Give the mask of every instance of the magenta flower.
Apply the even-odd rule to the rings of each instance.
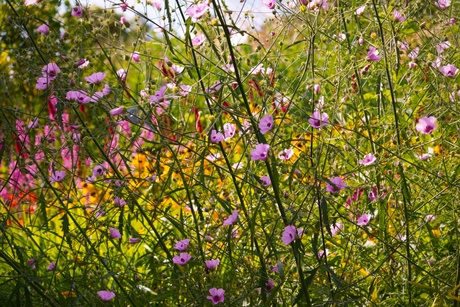
[[[47,267],[46,269],[49,271],[50,271],[54,270],[56,266],[54,261],[52,261]]]
[[[222,133],[215,131],[217,130],[213,130],[212,129],[210,138],[211,142],[216,143],[220,142],[224,140],[224,135]]]
[[[271,130],[274,126],[274,121],[273,116],[266,114],[265,115],[261,120],[259,124],[259,128],[261,133],[264,134]]]
[[[83,13],[83,8],[81,6],[77,6],[72,9],[71,15],[75,17],[82,17]]]
[[[220,264],[220,260],[218,259],[214,259],[210,260],[205,260],[205,263],[207,268],[212,271],[216,269],[216,267]]]
[[[360,16],[365,10],[367,5],[363,5],[361,6],[356,9],[354,14],[357,16]]]
[[[234,211],[228,218],[224,220],[223,224],[224,226],[228,226],[233,224],[236,223],[238,216],[238,210],[234,210]]]
[[[308,121],[313,128],[320,128],[328,124],[329,122],[327,113],[323,112],[322,114],[317,110],[313,112],[313,113],[311,116]]]
[[[87,60],[83,58],[84,59],[79,60],[75,65],[77,68],[82,69],[88,66],[89,65],[89,61],[87,61]]]
[[[122,237],[121,234],[118,229],[110,227],[109,229],[110,233],[110,237],[113,239],[120,239]]]
[[[176,243],[174,248],[177,250],[182,251],[186,250],[187,249],[190,242],[190,239],[185,239],[181,240]]]
[[[436,6],[442,10],[443,10],[449,7],[451,3],[451,1],[449,0],[438,0],[434,2],[435,6]]]
[[[439,43],[441,44],[436,45],[436,49],[438,53],[441,53],[445,51],[445,50],[450,48],[450,43],[447,41],[443,42]]]
[[[120,207],[124,206],[125,204],[126,206],[126,201],[118,197],[115,197],[114,200],[114,205],[116,205]]]
[[[419,120],[416,125],[416,130],[421,133],[424,134],[430,134],[437,128],[436,119],[434,116],[429,116],[431,117],[424,117],[420,119]]]
[[[266,144],[257,144],[255,149],[251,151],[251,160],[257,161],[258,160],[266,160],[268,156],[268,152],[270,148],[270,145]]]
[[[381,56],[379,56],[379,52],[374,48],[376,47],[370,46],[369,49],[367,56],[367,60],[372,62],[376,62],[380,60],[381,58]]]
[[[130,54],[132,55],[130,56],[133,61],[137,63],[140,61],[140,53],[137,51],[134,52]]]
[[[44,24],[40,26],[36,29],[36,32],[46,35],[49,34],[49,26],[46,24]]]
[[[336,222],[335,224],[330,226],[330,230],[332,235],[333,236],[337,235],[339,231],[341,231],[343,228],[343,224],[340,222]]]
[[[112,299],[116,296],[114,292],[110,291],[102,290],[97,292],[98,296],[104,301],[108,301]]]
[[[203,34],[198,34],[200,35],[196,35],[192,40],[192,45],[195,46],[199,46],[203,44],[206,40],[206,36]]]
[[[393,19],[399,22],[401,22],[405,21],[405,17],[403,16],[402,15],[398,10],[394,10],[392,13]]]
[[[200,18],[207,12],[209,8],[208,3],[204,2],[196,4],[194,4],[189,7],[186,11],[186,14],[193,18],[198,19]]]
[[[357,225],[362,226],[366,226],[370,222],[371,216],[370,214],[364,214],[358,218],[357,221]]]
[[[112,116],[121,115],[125,113],[126,111],[125,107],[122,106],[122,107],[115,108],[109,111],[110,115]]]
[[[327,184],[326,191],[332,193],[337,193],[343,189],[345,189],[347,186],[343,181],[341,177],[334,177],[329,179],[330,183]]]
[[[66,100],[73,101],[71,100],[76,101],[82,104],[86,104],[90,102],[92,98],[87,95],[84,91],[80,90],[77,91],[70,91],[66,93]]]
[[[288,160],[292,157],[294,153],[293,149],[289,148],[290,149],[285,149],[280,152],[277,157],[282,160],[288,161],[286,160]]]
[[[364,155],[364,159],[358,161],[359,164],[361,165],[368,166],[372,164],[376,161],[376,157],[371,153]]]
[[[221,287],[220,289],[213,288],[209,290],[209,291],[211,295],[206,297],[208,298],[207,299],[211,300],[214,305],[215,303],[215,305],[221,302],[223,303],[224,301],[224,297],[225,289],[224,291]]]
[[[111,92],[110,86],[107,84],[106,83],[102,91],[103,95],[106,96],[110,94]]]
[[[183,265],[187,264],[190,259],[192,258],[190,254],[186,253],[182,253],[179,255],[177,255],[173,257],[173,263],[181,265]]]
[[[457,74],[458,70],[454,65],[450,64],[448,64],[448,65],[440,67],[439,70],[444,76],[449,77],[453,77]]]
[[[133,237],[129,238],[129,243],[132,244],[138,243],[140,240],[139,238],[131,238]]]
[[[66,173],[63,169],[62,171],[56,171],[51,175],[49,180],[50,180],[51,183],[58,182],[62,182],[64,180]]]
[[[97,84],[103,81],[106,75],[102,72],[97,72],[91,75],[92,76],[85,77],[85,79],[88,83]]]
[[[60,70],[56,63],[49,63],[42,68],[42,73],[43,77],[46,77],[50,79],[50,80],[54,80],[59,72],[60,72]]]
[[[41,77],[37,79],[36,89],[37,88],[39,90],[44,90],[48,88],[50,79],[47,77]]]
[[[235,135],[236,130],[236,126],[233,124],[229,123],[225,123],[223,129],[224,127],[224,139],[227,140],[231,138]]]
[[[295,240],[297,234],[297,230],[295,226],[291,225],[289,225],[285,227],[285,228],[282,235],[282,242],[287,245],[288,245]]]
[[[262,4],[269,8],[270,9],[274,9],[276,5],[276,0],[262,0]]]
[[[263,176],[259,178],[261,179],[259,180],[261,180],[264,187],[267,187],[271,185],[271,181],[269,176]]]
[[[314,84],[313,88],[315,93],[319,93],[321,88],[319,84]]]

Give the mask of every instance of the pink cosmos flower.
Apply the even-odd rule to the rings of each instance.
[[[342,190],[346,188],[348,188],[347,187],[346,183],[344,183],[342,178],[340,177],[334,177],[329,179],[330,183],[327,184],[326,191],[332,193],[337,193]]]
[[[443,10],[449,7],[451,3],[451,1],[449,0],[438,0],[434,2],[435,6],[436,6],[442,10]]]
[[[309,119],[308,121],[313,128],[320,128],[328,124],[329,123],[328,118],[328,114],[324,112],[323,113],[319,113],[321,112],[317,110],[313,112],[313,113]]]
[[[39,90],[44,90],[48,88],[50,79],[47,77],[41,77],[37,79],[36,88]]]
[[[438,53],[442,53],[445,50],[449,48],[450,48],[450,43],[447,41],[443,42],[439,43],[441,44],[436,45],[436,49]]]
[[[321,86],[318,84],[314,84],[313,88],[315,93],[319,94],[318,93],[320,92]]]
[[[122,237],[121,234],[118,229],[110,227],[109,229],[110,235],[111,238],[114,239],[120,239]]]
[[[233,124],[229,123],[225,123],[223,127],[224,129],[224,134],[225,140],[227,140],[231,138],[235,135],[236,130],[236,126]]]
[[[260,160],[266,160],[268,156],[268,152],[270,148],[270,145],[266,144],[257,144],[255,149],[251,151],[251,160],[255,161]]]
[[[362,165],[367,166],[371,165],[376,161],[376,157],[371,153],[364,155],[364,159],[358,161],[359,164]]]
[[[211,142],[216,143],[220,142],[224,140],[224,135],[222,133],[215,131],[217,130],[213,130],[212,129],[210,138]]]
[[[238,216],[238,210],[234,210],[232,214],[226,219],[224,220],[223,224],[224,226],[228,226],[233,224],[236,223]]]
[[[121,17],[120,19],[120,23],[123,25],[128,25],[128,21],[127,21],[126,17]]]
[[[82,104],[86,104],[90,102],[91,101],[91,97],[88,96],[84,91],[81,90],[77,91],[70,91],[66,93],[66,100],[72,101],[70,100],[76,101]]]
[[[206,297],[208,298],[207,299],[211,300],[214,305],[216,305],[221,302],[223,303],[224,301],[224,297],[225,289],[224,291],[221,287],[220,289],[213,288],[209,290],[209,291],[211,295]]]
[[[85,77],[85,79],[88,83],[97,84],[103,81],[106,75],[102,72],[97,72],[91,75],[92,76]]]
[[[71,15],[75,17],[82,17],[83,13],[83,8],[81,6],[77,6],[73,8],[72,11]]]
[[[192,40],[192,45],[195,46],[199,46],[203,44],[206,40],[206,36],[203,34],[199,34],[195,36]]]
[[[442,74],[447,77],[453,77],[457,74],[458,70],[454,65],[450,64],[448,64],[448,65],[440,67],[439,69]]]
[[[431,222],[437,219],[437,216],[435,215],[428,214],[430,215],[427,215],[425,219],[427,222]]]
[[[63,169],[62,171],[56,171],[51,175],[50,179],[49,179],[51,183],[58,182],[62,182],[64,180],[66,173]]]
[[[117,71],[117,76],[122,80],[120,81],[124,82],[126,81],[127,73],[124,69],[120,69],[118,70]]]
[[[259,124],[259,128],[261,133],[264,134],[271,130],[274,126],[274,121],[273,116],[266,114],[265,114],[263,118],[261,120]]]
[[[173,257],[173,263],[181,265],[183,265],[187,264],[190,260],[192,258],[190,254],[186,253],[180,253],[180,255],[177,255]]]
[[[115,197],[114,200],[114,205],[116,205],[120,207],[124,206],[125,204],[126,206],[126,201],[118,197]]]
[[[367,60],[372,62],[376,62],[380,60],[381,58],[381,56],[379,56],[379,52],[374,48],[376,47],[370,46],[369,49],[367,56]]]
[[[290,149],[285,149],[280,152],[277,157],[282,160],[288,161],[286,160],[288,160],[293,156],[294,152],[292,148],[288,148]]]
[[[399,22],[401,22],[405,21],[405,17],[403,16],[402,15],[398,10],[394,10],[392,13],[393,19]]]
[[[190,242],[190,239],[185,239],[181,240],[176,243],[174,248],[177,250],[182,251],[186,250],[187,249]]]
[[[198,19],[202,17],[208,10],[209,8],[208,3],[204,2],[202,2],[200,3],[191,5],[186,11],[186,14],[193,18]]]
[[[157,10],[161,10],[162,8],[162,3],[160,1],[152,0],[148,0],[149,3],[154,6]]]
[[[361,6],[355,10],[355,15],[360,16],[365,10],[367,6],[368,5],[363,5]]]
[[[52,261],[47,267],[46,269],[49,271],[50,271],[54,270],[56,266],[54,261]]]
[[[129,243],[132,244],[138,243],[140,240],[139,238],[129,238]]]
[[[104,301],[109,301],[115,297],[116,296],[114,292],[110,291],[102,290],[97,292],[98,296]]]
[[[107,84],[106,83],[102,91],[103,95],[106,96],[110,94],[111,92],[110,86]]]
[[[122,106],[122,107],[115,108],[109,111],[110,115],[113,116],[124,114],[126,111],[125,107]]]
[[[340,222],[336,222],[335,224],[330,226],[330,230],[332,235],[333,236],[337,235],[339,231],[341,231],[343,228],[343,224]]]
[[[297,230],[295,226],[291,225],[289,225],[285,227],[285,228],[282,235],[282,242],[286,245],[288,245],[295,240],[297,234]]]
[[[372,216],[369,214],[364,214],[358,218],[357,221],[357,225],[361,226],[365,226],[369,223]]]
[[[89,65],[89,61],[86,60],[86,59],[82,59],[76,63],[75,66],[80,69],[82,69],[88,66]]]
[[[46,77],[50,79],[50,80],[54,80],[59,72],[60,72],[60,70],[56,63],[49,63],[42,68],[42,73],[43,77]]]
[[[135,62],[138,63],[140,60],[140,53],[137,51],[136,51],[132,53],[131,54],[130,58]]]
[[[49,26],[46,24],[44,24],[40,26],[36,29],[36,32],[46,35],[49,34]]]
[[[276,5],[276,0],[262,0],[262,4],[269,8],[270,9],[274,9]]]
[[[416,130],[421,133],[424,134],[430,134],[437,128],[436,119],[434,116],[429,116],[431,117],[424,117],[420,119],[416,125]]]
[[[260,179],[261,180],[264,187],[267,187],[271,185],[271,181],[269,176],[261,176]]]
[[[26,6],[32,5],[37,3],[41,1],[39,0],[26,0],[24,4]]]
[[[210,260],[205,260],[206,267],[210,270],[215,270],[220,263],[220,260],[218,259],[214,259]]]

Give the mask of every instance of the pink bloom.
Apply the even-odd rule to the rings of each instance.
[[[443,10],[449,7],[451,3],[451,1],[449,0],[438,0],[433,4],[439,8]]]
[[[73,8],[72,11],[71,15],[75,17],[82,17],[83,13],[83,8],[81,6],[77,6]]]
[[[47,77],[41,77],[37,79],[36,89],[37,88],[39,90],[44,90],[48,88],[50,79]]]
[[[435,215],[428,214],[430,215],[427,215],[425,219],[427,222],[431,222],[437,219],[437,216]]]
[[[454,65],[450,64],[448,64],[448,65],[440,67],[439,69],[442,74],[447,77],[453,77],[457,74],[458,70]]]
[[[129,243],[132,244],[138,243],[140,240],[139,238],[129,238]]]
[[[285,228],[282,235],[282,242],[287,245],[288,245],[295,240],[297,234],[297,230],[295,226],[291,225],[289,225],[285,227]]]
[[[381,58],[381,56],[379,56],[379,52],[374,48],[376,47],[370,46],[369,49],[367,56],[367,60],[372,62],[376,62],[380,60]]]
[[[365,155],[364,159],[358,161],[359,164],[366,166],[368,166],[372,164],[376,161],[376,157],[371,153],[370,153],[366,155]]]
[[[269,176],[263,176],[259,178],[261,179],[259,180],[261,180],[264,187],[267,187],[271,185],[271,181]]]
[[[86,60],[86,59],[82,59],[76,63],[75,66],[80,69],[82,69],[88,66],[89,65],[89,61]]]
[[[49,271],[50,271],[54,270],[56,266],[54,261],[52,261],[47,267],[46,269]]]
[[[181,265],[183,265],[187,264],[190,259],[192,258],[190,254],[186,253],[180,253],[180,255],[177,255],[173,257],[173,263]]]
[[[259,128],[261,133],[264,134],[271,130],[274,126],[274,121],[273,116],[266,114],[265,115],[261,120],[259,124]]]
[[[225,123],[224,126],[224,134],[225,140],[227,140],[231,138],[235,135],[236,130],[236,126],[233,124],[229,123]]]
[[[364,214],[358,218],[357,221],[357,225],[362,226],[366,226],[370,222],[371,216],[370,214]]]
[[[408,55],[408,57],[412,59],[413,60],[415,60],[418,56],[420,48],[418,47],[414,48]]]
[[[110,86],[107,84],[106,83],[102,91],[103,95],[106,96],[110,94],[111,92]]]
[[[333,236],[337,235],[339,231],[343,229],[343,224],[340,222],[336,222],[335,224],[330,226],[330,230],[332,235]]]
[[[126,206],[126,201],[118,197],[115,197],[114,200],[114,205],[116,205],[120,207],[124,206],[125,204]]]
[[[220,261],[219,259],[213,259],[211,260],[205,260],[206,267],[210,270],[215,270],[218,265],[219,265]]]
[[[314,84],[313,88],[315,93],[319,93],[321,88],[319,84]]]
[[[120,23],[123,25],[127,25],[128,23],[127,19],[125,18],[127,17],[121,17],[120,19]]]
[[[399,22],[401,22],[405,21],[405,17],[403,16],[402,15],[398,10],[394,10],[392,13],[393,17],[393,19]]]
[[[111,238],[114,239],[120,239],[122,237],[121,234],[118,229],[110,227],[109,229],[110,235]]]
[[[332,193],[337,193],[342,190],[346,188],[347,188],[347,186],[343,181],[341,177],[334,177],[329,179],[330,183],[327,184],[326,191]]]
[[[50,80],[54,80],[60,71],[59,67],[54,63],[49,63],[42,68],[42,73],[43,77],[46,77],[50,79]]]
[[[198,34],[200,35],[196,35],[192,40],[192,45],[195,46],[199,46],[203,44],[206,40],[206,36],[203,34]]]
[[[98,296],[104,301],[108,301],[112,299],[116,296],[114,292],[110,291],[102,290],[97,292]]]
[[[439,43],[441,44],[436,45],[436,48],[438,53],[442,53],[442,52],[450,47],[450,43],[447,41],[443,42]]]
[[[313,128],[319,128],[324,126],[328,124],[329,123],[328,118],[328,114],[324,112],[323,113],[319,113],[321,112],[317,110],[313,112],[313,113],[309,119],[308,121]]]
[[[290,149],[285,149],[281,151],[278,155],[278,158],[282,160],[288,160],[292,157],[294,152],[293,149],[289,148]]]
[[[220,141],[224,140],[224,135],[222,133],[215,131],[217,130],[212,130],[210,138],[211,140],[211,142],[215,143],[222,142]]]
[[[26,6],[32,5],[37,3],[41,1],[39,0],[26,0],[24,4]]]
[[[62,182],[64,180],[66,173],[63,169],[62,171],[56,171],[51,175],[50,179],[49,179],[51,183],[58,182]]]
[[[82,104],[86,104],[90,102],[91,101],[91,97],[88,96],[84,91],[80,90],[78,91],[70,91],[66,93],[66,100],[70,100],[69,101],[73,100],[78,102]]]
[[[36,32],[46,35],[49,34],[49,29],[48,25],[44,24],[40,26],[36,29]]]
[[[109,111],[110,115],[113,116],[124,114],[126,111],[125,107],[120,107],[113,109]]]
[[[117,71],[117,76],[122,80],[120,81],[124,82],[126,81],[127,73],[124,69],[120,69],[118,70]]]
[[[266,144],[257,144],[255,149],[251,151],[251,160],[255,160],[253,161],[260,160],[266,160],[268,156],[268,152],[270,148],[270,145]]]
[[[359,16],[363,13],[366,8],[367,5],[363,5],[361,6],[355,10],[355,15]]]
[[[152,5],[158,10],[161,10],[162,8],[162,3],[159,1],[151,0],[147,1]]]
[[[360,37],[358,41],[359,45],[362,46],[364,42],[364,38],[362,37]]]
[[[276,0],[262,0],[262,4],[269,8],[270,9],[274,9],[276,5]]]
[[[190,239],[185,239],[181,240],[176,243],[174,248],[177,250],[182,251],[186,250],[187,249],[190,242]]]
[[[209,291],[211,295],[206,297],[208,298],[207,299],[211,300],[214,305],[215,303],[215,305],[221,302],[223,303],[224,301],[224,297],[225,289],[224,291],[221,287],[220,289],[213,288],[209,290]]]
[[[85,79],[88,83],[97,84],[103,81],[106,75],[102,72],[97,72],[91,75],[92,76],[85,77]]]
[[[431,117],[424,117],[420,119],[416,125],[416,130],[421,133],[424,134],[430,134],[437,128],[436,119],[434,116],[429,116]]]
[[[224,220],[223,224],[224,226],[228,226],[233,224],[236,223],[238,216],[238,210],[234,210],[234,211],[228,218]]]
[[[186,11],[186,15],[187,14],[191,17],[197,19],[201,18],[208,10],[209,8],[208,3],[204,2],[201,3],[195,4],[194,4],[189,7]]]
[[[132,55],[130,56],[133,61],[137,63],[140,61],[140,53],[137,51],[134,52],[130,54]]]

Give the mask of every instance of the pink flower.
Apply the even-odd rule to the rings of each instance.
[[[82,104],[86,104],[90,102],[91,101],[91,97],[88,96],[84,91],[80,90],[78,91],[70,91],[66,93],[66,100],[70,100],[69,101],[73,100],[78,102]]]
[[[265,114],[265,115],[261,120],[259,124],[259,128],[261,133],[264,134],[271,130],[274,126],[274,121],[273,116],[271,116],[267,114]]]
[[[259,178],[261,179],[259,180],[261,180],[264,187],[267,187],[271,185],[271,181],[269,176],[263,176]]]
[[[75,66],[80,69],[82,69],[88,66],[89,65],[89,61],[86,60],[86,59],[82,59],[76,63]]]
[[[431,222],[437,219],[437,216],[435,215],[428,214],[430,215],[427,215],[425,219],[427,222]]]
[[[56,266],[54,261],[52,261],[47,267],[46,269],[49,271],[50,271],[54,270]]]
[[[110,237],[113,239],[120,239],[122,237],[121,234],[118,229],[110,227],[109,229],[110,233]]]
[[[208,3],[204,2],[196,4],[194,4],[189,7],[186,11],[186,14],[193,18],[198,19],[200,18],[207,12],[209,8]]]
[[[289,148],[290,149],[285,149],[280,152],[277,157],[282,160],[288,161],[286,160],[288,160],[292,157],[294,153],[293,149]]]
[[[449,48],[450,48],[450,43],[447,41],[443,42],[439,43],[441,44],[436,45],[436,49],[438,53],[442,53],[445,50]]]
[[[442,74],[447,77],[453,77],[457,74],[458,70],[454,65],[450,64],[448,64],[448,65],[440,67],[439,69]]]
[[[120,69],[118,70],[117,71],[117,76],[122,80],[120,81],[124,82],[126,81],[127,73],[124,69]]]
[[[49,34],[49,26],[45,24],[44,24],[40,26],[36,29],[36,32],[46,35]]]
[[[224,226],[228,226],[233,224],[236,223],[238,216],[238,210],[234,210],[232,214],[226,219],[224,220],[223,224]]]
[[[129,243],[132,244],[138,243],[140,240],[139,238],[131,238],[133,237],[129,238]]]
[[[227,140],[231,138],[235,135],[236,130],[236,126],[233,124],[229,123],[225,123],[224,126],[224,134],[225,140]]]
[[[438,0],[433,4],[439,8],[443,10],[449,7],[451,3],[451,1],[449,0]]]
[[[220,260],[218,259],[213,259],[211,260],[205,260],[206,267],[210,270],[215,270],[218,265],[220,264]]]
[[[51,175],[50,179],[49,179],[51,183],[58,182],[62,182],[64,180],[66,173],[63,169],[62,171],[56,171]]]
[[[158,10],[161,10],[162,8],[162,3],[159,1],[151,0],[147,1],[152,5]]]
[[[37,79],[36,88],[39,90],[44,90],[48,88],[50,79],[47,77],[41,77]]]
[[[125,107],[122,106],[122,107],[115,108],[109,111],[110,115],[113,116],[124,114],[126,111]]]
[[[330,226],[330,230],[332,235],[333,236],[337,235],[339,231],[343,229],[343,224],[340,222],[336,222],[335,224]]]
[[[282,242],[287,245],[288,245],[295,240],[297,233],[297,229],[296,227],[292,225],[289,225],[285,227],[285,228],[282,235]]]
[[[39,0],[26,0],[24,4],[26,6],[32,5],[37,3],[41,1]]]
[[[308,121],[313,128],[319,128],[324,126],[328,124],[329,123],[328,118],[328,114],[324,112],[323,113],[319,113],[321,112],[317,110],[313,112],[313,113],[309,119]]]
[[[195,46],[199,46],[203,44],[206,40],[206,36],[203,34],[198,34],[200,35],[196,35],[192,40],[192,45]]]
[[[321,88],[319,84],[314,84],[313,88],[315,93],[319,93]]]
[[[211,142],[215,143],[222,142],[220,141],[224,140],[224,135],[222,133],[215,131],[217,130],[212,130],[210,138]]]
[[[106,96],[110,94],[111,92],[110,86],[107,84],[106,83],[102,91],[103,95]]]
[[[359,16],[363,13],[366,8],[367,5],[363,5],[361,6],[355,10],[355,15]]]
[[[120,23],[123,25],[128,25],[128,21],[127,21],[126,17],[121,17],[120,19]]]
[[[177,250],[182,251],[186,250],[187,249],[190,242],[190,239],[185,239],[181,240],[176,243],[174,248]]]
[[[332,193],[337,193],[342,190],[346,188],[347,188],[347,186],[343,181],[341,177],[334,177],[329,179],[330,183],[327,184],[326,191]]]
[[[50,80],[54,80],[60,71],[59,67],[54,63],[49,63],[42,68],[42,73],[43,77],[46,77],[50,79]]]
[[[120,207],[124,206],[125,204],[126,206],[126,201],[118,197],[115,197],[114,200],[114,205],[116,205]]]
[[[251,160],[255,161],[260,160],[266,160],[268,156],[268,152],[270,148],[270,145],[266,144],[257,144],[255,149],[251,151]]]
[[[372,46],[370,46],[369,49],[367,56],[367,60],[372,62],[376,62],[380,60],[381,58],[381,56],[379,56],[379,52]]]
[[[431,117],[424,117],[420,119],[416,125],[416,130],[421,133],[424,134],[430,134],[437,128],[436,119],[434,116],[429,116]]]
[[[208,298],[207,299],[211,300],[214,305],[215,303],[215,305],[221,302],[223,303],[224,301],[224,297],[225,289],[224,291],[221,287],[220,289],[213,288],[209,290],[209,291],[211,295],[206,297]]]
[[[269,8],[270,9],[274,9],[276,5],[276,0],[262,0],[262,4]]]
[[[83,8],[81,6],[77,6],[72,9],[71,15],[75,17],[82,17],[83,13]]]
[[[365,154],[364,159],[358,161],[359,164],[366,166],[368,166],[372,164],[376,161],[376,157],[371,153],[370,153],[366,155]]]
[[[392,13],[393,17],[393,19],[399,22],[401,22],[405,21],[405,17],[403,16],[402,15],[398,10],[394,10]]]
[[[364,214],[358,218],[357,221],[357,225],[362,226],[366,226],[370,222],[371,216],[370,214]]]
[[[134,52],[130,54],[132,55],[130,56],[133,61],[137,63],[140,61],[140,53],[137,51]]]
[[[186,253],[180,253],[180,255],[177,255],[173,257],[173,263],[181,265],[184,265],[188,263],[191,258],[192,258],[190,254]]]
[[[85,77],[85,79],[88,83],[97,84],[103,81],[106,75],[102,72],[97,72],[91,75],[92,76]]]
[[[112,299],[116,296],[114,292],[110,291],[102,290],[97,292],[98,296],[104,301],[108,301]]]

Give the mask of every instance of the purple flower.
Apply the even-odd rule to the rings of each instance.
[[[332,235],[333,236],[337,235],[338,232],[343,229],[343,224],[340,222],[336,222],[335,224],[330,226],[330,230]]]
[[[189,7],[186,11],[186,15],[187,14],[191,17],[197,19],[201,18],[208,10],[209,7],[208,4],[209,3],[203,2],[202,3],[194,4]]]
[[[296,227],[292,225],[289,225],[285,227],[285,228],[282,235],[282,242],[287,245],[288,245],[295,240],[297,232],[297,231]]]
[[[223,127],[224,129],[224,139],[227,140],[231,138],[235,135],[236,130],[236,126],[233,124],[229,123],[225,123]]]
[[[276,0],[262,0],[262,4],[269,8],[270,9],[274,9],[276,5]]]
[[[450,43],[447,41],[443,42],[439,43],[441,44],[436,45],[436,49],[438,53],[442,53],[445,50],[449,48],[450,48]]]
[[[448,65],[440,67],[439,70],[444,76],[449,77],[453,77],[457,74],[458,70],[454,65],[450,64],[448,64]]]
[[[126,111],[125,107],[122,106],[122,107],[115,108],[109,111],[110,115],[113,116],[124,114]]]
[[[56,171],[51,175],[49,180],[50,180],[51,183],[58,182],[62,182],[65,177],[66,173],[63,169],[62,171]]]
[[[328,124],[329,122],[327,113],[322,113],[321,115],[320,111],[317,110],[313,112],[313,113],[309,119],[308,121],[313,128],[319,128],[324,126]]]
[[[42,73],[43,77],[46,77],[51,80],[54,80],[59,72],[60,72],[60,70],[56,63],[49,63],[42,68]]]
[[[451,1],[449,0],[438,0],[433,4],[439,8],[443,10],[449,7],[451,3]]]
[[[399,22],[401,22],[405,21],[405,17],[403,16],[402,15],[398,10],[394,10],[392,13],[393,17],[393,19]]]
[[[218,81],[205,90],[206,93],[210,94],[214,94],[220,90],[222,86],[222,82],[220,80]]]
[[[191,259],[191,255],[190,255],[187,253],[182,253],[179,255],[177,255],[173,257],[173,263],[181,265],[183,265],[187,264],[190,259]]]
[[[266,144],[257,144],[255,149],[251,151],[251,160],[257,161],[258,160],[266,160],[268,156],[268,152],[270,148],[270,145]]]
[[[424,117],[420,119],[416,125],[416,130],[421,133],[424,134],[430,134],[437,128],[436,119],[434,116],[429,116],[431,117]]]
[[[140,240],[139,238],[129,238],[129,243],[132,244],[138,243]]]
[[[236,223],[238,216],[238,210],[234,210],[234,211],[228,218],[224,220],[223,224],[224,226],[228,226],[233,224]]]
[[[125,205],[126,205],[126,201],[118,197],[115,197],[114,200],[114,205],[116,205],[121,207]]]
[[[261,176],[260,179],[261,180],[264,187],[267,187],[271,185],[271,181],[269,176]]]
[[[274,126],[274,121],[273,116],[271,116],[267,114],[265,114],[265,115],[261,120],[259,124],[259,128],[261,133],[264,134],[271,130]]]
[[[290,149],[285,149],[280,152],[277,157],[282,160],[288,160],[292,157],[294,153],[293,149],[289,148]]]
[[[330,183],[327,184],[326,191],[332,193],[337,193],[343,189],[345,189],[347,186],[343,181],[341,177],[334,177],[329,179]]]
[[[212,271],[216,269],[216,267],[220,264],[220,260],[218,259],[214,259],[210,260],[205,260],[205,263],[207,268]]]
[[[70,91],[66,93],[66,100],[70,100],[69,101],[73,100],[78,102],[82,104],[86,104],[90,102],[91,101],[91,97],[90,97],[83,91],[81,90],[77,90],[79,91]]]
[[[361,165],[368,166],[372,164],[376,161],[376,157],[371,153],[364,155],[364,159],[358,161],[359,164]]]
[[[83,13],[83,8],[81,6],[77,6],[72,9],[71,15],[75,17],[82,17]]]
[[[104,301],[108,301],[112,299],[116,296],[114,292],[110,291],[102,290],[97,292],[98,296]]]
[[[210,138],[211,142],[216,143],[220,142],[224,140],[224,135],[222,133],[215,131],[217,130],[212,130]]]
[[[78,61],[75,65],[77,68],[82,69],[88,66],[89,65],[89,61],[86,60],[86,59],[82,59]]]
[[[102,91],[103,95],[106,96],[110,94],[111,92],[110,86],[107,84],[106,83]]]
[[[365,10],[367,5],[363,5],[361,6],[356,9],[354,14],[357,16],[360,16]]]
[[[46,35],[49,34],[49,26],[46,24],[44,24],[40,26],[36,29],[36,32]]]
[[[39,90],[44,90],[48,88],[50,79],[47,77],[41,77],[37,79],[36,89],[37,88]]]
[[[46,269],[49,271],[50,271],[54,270],[56,266],[54,261],[52,261],[47,267]]]
[[[109,229],[110,233],[110,237],[113,239],[120,239],[122,237],[118,229],[110,227]]]
[[[140,61],[140,53],[137,51],[134,52],[130,54],[132,55],[130,56],[133,61],[137,63]]]
[[[181,240],[176,243],[174,248],[177,250],[182,251],[186,250],[187,249],[190,242],[190,239],[185,239]]]
[[[96,72],[90,76],[86,77],[85,78],[86,81],[93,84],[97,84],[103,81],[106,75],[102,72]]]
[[[200,35],[196,35],[192,40],[192,45],[195,46],[199,46],[203,44],[206,40],[206,36],[203,34],[198,34]]]
[[[357,225],[362,226],[366,226],[370,222],[371,216],[370,214],[364,214],[358,218],[357,221]]]
[[[376,47],[370,46],[369,49],[367,56],[367,60],[372,62],[376,62],[380,60],[381,58],[381,56],[379,56],[379,52],[374,48]]]
[[[208,298],[207,299],[211,300],[214,305],[215,303],[215,305],[221,302],[223,303],[224,301],[224,297],[225,289],[224,291],[221,287],[220,289],[213,288],[209,290],[209,291],[211,295],[206,297]]]

